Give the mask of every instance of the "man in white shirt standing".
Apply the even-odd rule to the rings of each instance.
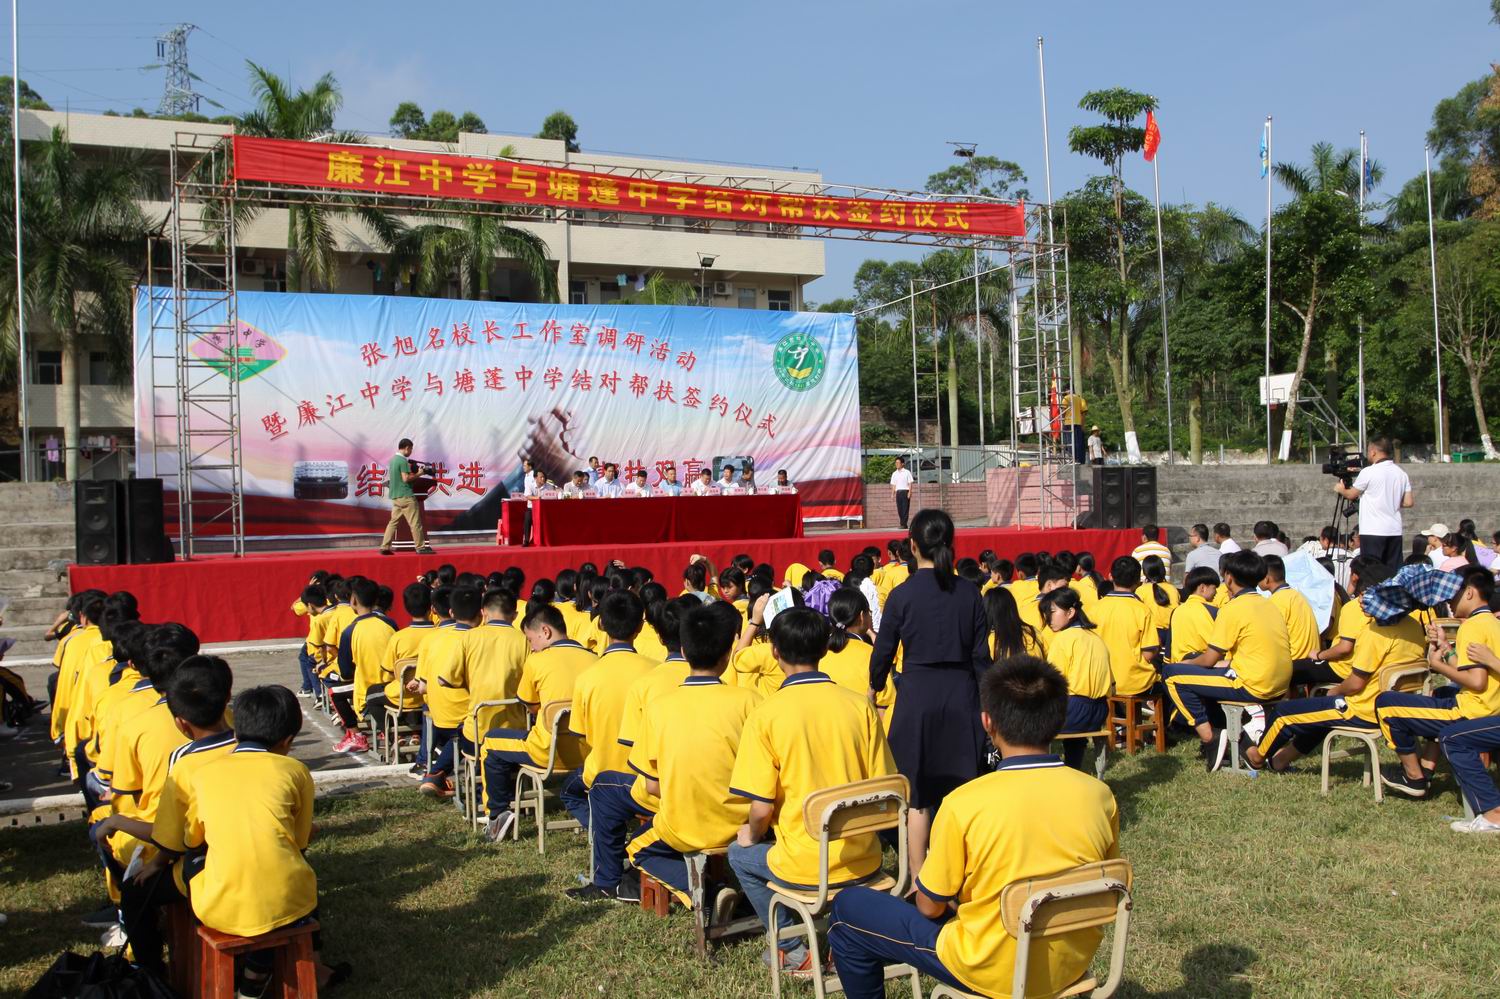
[[[588,484],[593,485],[597,483],[601,476],[602,471],[599,458],[591,455],[588,459],[588,470],[586,474]]]
[[[1340,480],[1335,480],[1334,491],[1348,500],[1359,501],[1358,522],[1362,554],[1379,560],[1393,569],[1399,568],[1403,557],[1404,536],[1401,511],[1415,506],[1409,477],[1391,458],[1392,445],[1387,437],[1376,437],[1369,440],[1366,451],[1367,464],[1349,487]]]
[[[1092,465],[1104,465],[1107,452],[1102,440],[1101,429],[1098,425],[1093,425],[1086,443],[1088,462]]]
[[[604,467],[603,475],[594,486],[600,498],[620,498],[623,494],[623,485],[618,478],[618,466],[614,463],[606,463]]]
[[[896,466],[890,478],[890,484],[893,491],[900,526],[904,531],[908,526],[910,503],[910,491],[914,480],[912,474],[907,468],[905,457],[898,456],[895,460]]]
[[[682,486],[678,481],[675,465],[668,464],[664,471],[664,481],[656,487],[666,495],[675,497],[682,495]]]

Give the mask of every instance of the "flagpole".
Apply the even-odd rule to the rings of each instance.
[[[1443,397],[1441,351],[1439,322],[1436,261],[1435,254],[1435,234],[1433,216],[1430,148],[1424,145],[1424,151],[1430,262],[1432,285],[1432,298],[1437,392],[1436,433],[1438,461],[1445,460],[1446,454],[1443,423]]]
[[[1167,302],[1164,263],[1163,228],[1160,195],[1158,154],[1153,154],[1152,159],[1156,207],[1156,223],[1158,242],[1159,285],[1161,301],[1162,344],[1164,357],[1168,453],[1168,464],[1175,464],[1175,439],[1173,427],[1172,388],[1168,331]]]
[[[1264,320],[1264,370],[1268,394],[1271,374],[1271,271],[1272,249],[1272,175],[1271,167],[1272,116],[1266,115],[1264,132],[1265,152],[1263,163],[1266,179],[1265,283]],[[1267,393],[1266,406],[1266,432],[1267,464],[1272,464],[1272,424],[1270,398]]]
[[[12,118],[16,283],[18,392],[19,416],[21,437],[20,446],[21,481],[31,482],[31,427],[28,385],[29,378],[28,339],[25,320],[22,242],[21,165],[21,151],[19,93],[20,75],[18,59],[18,0],[12,0]]]
[[[1358,447],[1362,454],[1367,444],[1367,404],[1365,374],[1365,351],[1362,309],[1357,319],[1358,347],[1357,362],[1358,416]],[[1365,201],[1367,192],[1366,183],[1368,156],[1366,133],[1361,129],[1360,138],[1359,221],[1362,230]]]

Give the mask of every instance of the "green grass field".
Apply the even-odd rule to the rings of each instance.
[[[1204,773],[1190,745],[1164,755],[1115,756],[1107,776],[1120,804],[1124,854],[1136,867],[1135,908],[1125,985],[1120,995],[1169,999],[1319,996],[1444,998],[1500,995],[1499,841],[1452,834],[1440,817],[1462,811],[1451,782],[1442,778],[1436,800],[1374,803],[1351,761],[1334,765],[1340,780],[1329,799],[1319,797],[1315,758],[1297,774],[1256,778]],[[701,962],[690,948],[691,924],[681,911],[664,921],[629,907],[581,907],[560,895],[588,865],[584,840],[571,834],[550,835],[548,855],[537,856],[534,838],[492,847],[465,829],[452,808],[422,800],[412,787],[325,799],[319,805],[320,834],[310,852],[320,883],[328,960],[352,960],[357,976],[339,995],[616,997],[746,997],[769,995],[769,974],[758,964],[759,938],[720,947],[710,962]],[[75,918],[96,903],[101,889],[77,824],[0,834],[0,908],[10,919],[0,931],[0,992],[18,996],[64,948],[89,952],[96,939]],[[793,985],[791,995],[811,995],[810,987]]]

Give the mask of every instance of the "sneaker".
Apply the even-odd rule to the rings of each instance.
[[[423,780],[419,787],[419,792],[425,796],[441,800],[453,797],[454,791],[446,778],[440,776]]]
[[[615,899],[614,891],[591,883],[585,885],[565,890],[563,894],[567,898],[577,902],[588,903],[611,901]]]
[[[1428,775],[1418,779],[1410,778],[1405,772],[1403,767],[1399,765],[1382,768],[1381,778],[1386,787],[1399,793],[1418,799],[1426,797],[1432,780]]]
[[[314,691],[310,689],[302,689],[297,692],[297,697],[310,698],[314,696]]]
[[[352,731],[346,731],[342,739],[334,745],[332,751],[336,753],[343,753],[351,748],[353,738],[355,733]]]
[[[1484,815],[1480,814],[1471,819],[1454,821],[1450,823],[1450,828],[1457,832],[1495,834],[1500,833],[1500,825],[1490,821]]]
[[[626,904],[639,904],[641,900],[640,876],[635,870],[625,870],[621,880],[614,890],[613,897],[615,901]]]
[[[421,763],[416,763],[409,769],[408,774],[412,779],[422,780],[426,777],[427,769],[425,765]]]
[[[498,843],[508,835],[517,820],[514,811],[506,810],[488,820],[485,827],[484,834],[487,840],[492,843]]]
[[[269,974],[253,979],[243,972],[237,976],[236,989],[236,999],[262,999],[269,994],[273,976]]]
[[[363,753],[370,751],[370,744],[366,735],[362,732],[356,730],[351,733],[351,741],[346,750],[350,751]]]
[[[102,934],[100,940],[100,947],[106,949],[123,948],[128,941],[122,926],[116,923]]]
[[[394,554],[390,549],[380,548],[378,550],[380,555],[385,556],[390,556]]]
[[[105,929],[117,925],[119,921],[119,912],[113,905],[107,904],[100,908],[81,917],[81,923],[85,926],[100,929]]]
[[[790,951],[777,949],[776,953],[779,957],[781,973],[785,976],[800,979],[811,979],[813,970],[810,950],[804,945],[800,944]],[[768,948],[762,951],[761,960],[767,967],[772,967],[773,951]]]
[[[1238,745],[1239,756],[1244,765],[1255,771],[1259,771],[1263,769],[1270,769],[1266,765],[1267,761],[1263,760],[1262,766],[1256,766],[1250,762],[1249,750],[1256,747],[1256,743],[1246,732],[1242,731],[1239,736]]]
[[[1227,751],[1228,742],[1225,730],[1214,728],[1210,742],[1204,744],[1203,753],[1206,770],[1210,772],[1215,772],[1222,768]]]
[[[430,555],[435,553],[432,547],[423,545],[425,546],[417,549],[416,553],[420,555]]]
[[[723,887],[718,892],[713,901],[711,908],[712,918],[711,925],[723,925],[730,922],[741,897],[738,891],[729,887]]]

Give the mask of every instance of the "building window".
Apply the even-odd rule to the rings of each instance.
[[[89,351],[88,385],[108,385],[112,384],[111,374],[107,356],[104,352],[96,351]]]
[[[34,372],[33,383],[39,385],[62,385],[62,352],[43,350],[34,353]]]
[[[582,305],[587,304],[587,285],[585,281],[577,280],[570,280],[569,285],[569,304],[574,305]]]
[[[601,303],[608,303],[618,301],[621,297],[622,290],[618,285],[612,284],[601,283],[599,289]]]
[[[757,306],[757,289],[742,286],[737,289],[738,303],[738,308],[743,309],[755,309]]]
[[[773,290],[767,290],[767,308],[773,311],[792,311],[791,292],[787,290]]]

